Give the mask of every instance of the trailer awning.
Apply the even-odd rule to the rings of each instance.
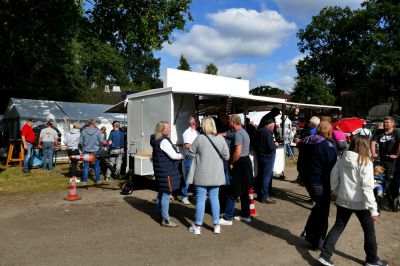
[[[342,108],[343,107],[337,106],[322,105],[312,104],[299,103],[293,102],[286,102],[285,105],[296,107],[311,109],[334,109],[341,110]]]
[[[127,113],[127,103],[125,99],[124,101],[122,101],[115,105],[105,111],[105,113]]]

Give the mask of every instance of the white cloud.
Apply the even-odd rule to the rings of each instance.
[[[275,80],[266,80],[259,82],[258,82],[253,86],[250,87],[252,88],[264,85],[269,85],[269,86],[278,88],[286,91],[289,92],[291,91],[295,83],[295,79],[291,76],[287,75],[279,77]]]
[[[307,19],[314,15],[317,15],[321,9],[327,6],[338,6],[343,7],[348,6],[354,9],[360,7],[360,4],[365,0],[275,0],[275,2],[278,6],[280,11],[283,15],[291,18],[302,19]]]
[[[295,67],[299,60],[303,59],[306,56],[302,55],[299,55],[289,60],[284,63],[280,63],[277,65],[277,69],[281,72],[284,72],[289,73],[295,70]]]
[[[175,35],[175,42],[171,45],[166,45],[163,50],[174,56],[178,57],[182,54],[187,58],[189,62],[196,64],[201,64],[225,62],[230,62],[237,58],[245,56],[251,56],[256,57],[269,55],[282,45],[282,44],[296,29],[296,24],[288,22],[277,11],[266,10],[261,12],[240,8],[234,8],[215,13],[206,15],[212,26],[194,25],[187,34]]]
[[[253,79],[255,75],[257,70],[257,66],[254,64],[245,64],[235,63],[233,64],[229,64],[218,66],[218,74],[222,76],[232,77],[234,78],[241,77],[242,79],[246,79],[248,80]]]

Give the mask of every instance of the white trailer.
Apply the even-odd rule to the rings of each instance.
[[[289,103],[284,99],[249,95],[249,82],[244,80],[171,69],[167,69],[164,78],[164,88],[150,90],[129,95],[126,100],[109,109],[108,112],[127,112],[127,173],[144,176],[153,174],[153,169],[151,159],[152,148],[150,144],[150,137],[154,132],[156,124],[160,121],[167,121],[171,126],[171,141],[180,149],[183,144],[182,133],[188,128],[188,119],[191,114],[204,115],[214,115],[221,111],[229,113],[247,114],[252,111],[267,111],[274,107],[284,110],[286,105],[296,103]],[[285,163],[285,155],[281,146],[277,151],[276,164],[274,175],[282,175]]]

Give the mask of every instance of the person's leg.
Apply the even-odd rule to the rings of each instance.
[[[71,177],[77,175],[77,170],[78,160],[76,159],[71,159],[71,166],[70,171]],[[79,150],[72,150],[71,153],[71,155],[80,155]]]
[[[235,200],[232,196],[228,196],[226,204],[226,207],[225,212],[223,218],[228,221],[232,221],[234,215],[235,205],[236,201]]]
[[[195,187],[196,193],[196,205],[195,224],[198,225],[202,225],[203,223],[204,216],[205,210],[205,203],[207,195],[207,187],[201,186],[197,186]]]
[[[329,259],[331,258],[335,248],[336,243],[346,226],[350,218],[353,211],[339,206],[337,206],[337,210],[336,219],[334,226],[333,226],[324,242],[324,243],[321,249],[321,253],[320,257],[324,258],[325,259]]]
[[[87,182],[89,170],[90,163],[88,161],[84,161],[84,166],[83,171],[82,182],[85,183]]]
[[[94,163],[94,167],[95,175],[96,183],[100,183],[100,160],[96,158],[95,157]]]
[[[184,179],[184,183],[182,187],[182,195],[183,199],[182,200],[186,199],[184,198],[188,199],[188,195],[189,185],[187,182],[187,180],[191,165],[192,161],[193,160],[189,157],[186,157],[183,162],[185,170],[185,173],[183,177]]]
[[[29,169],[29,158],[30,160],[32,150],[33,144],[32,144],[28,142],[27,143],[27,149],[25,151],[23,165],[23,171],[28,171]]]
[[[47,170],[48,166],[49,158],[49,153],[47,142],[43,142],[42,145],[42,151],[43,155],[42,160],[43,158],[43,164],[42,166],[43,170]]]
[[[264,168],[263,175],[264,173],[263,180],[263,184],[261,190],[262,200],[268,199],[269,198],[270,186],[272,182],[273,168],[274,158],[272,157],[264,157]]]
[[[169,213],[169,204],[170,200],[169,199],[170,193],[168,192],[159,192],[158,194],[157,201],[157,205],[162,219],[165,220],[169,221],[170,220]]]
[[[208,187],[209,195],[209,199],[210,199],[212,215],[213,223],[215,225],[220,223],[219,215],[220,213],[219,194],[219,188],[218,186]]]
[[[318,245],[320,237],[320,231],[321,223],[320,225],[321,219],[321,211],[322,205],[321,205],[323,189],[322,185],[312,185],[306,184],[306,188],[311,198],[315,203],[308,218],[305,226],[306,240],[314,246]]]
[[[114,175],[113,170],[116,164],[116,157],[110,157],[108,160],[107,166],[106,177],[106,178],[110,178],[113,173]],[[111,150],[110,154],[114,154],[114,150]]]
[[[290,146],[290,147],[292,154],[293,158],[295,158],[295,146]]]
[[[263,197],[262,193],[262,189],[265,170],[265,161],[264,161],[262,156],[258,155],[257,158],[257,165],[258,171],[256,179],[256,186],[257,200],[261,201]]]
[[[364,235],[364,248],[366,255],[366,262],[369,263],[374,263],[376,262],[380,259],[377,255],[377,247],[374,223],[371,219],[371,215],[369,211],[367,210],[357,210],[355,212],[360,223],[363,229]]]
[[[250,217],[250,205],[248,191],[242,191],[244,192],[240,195],[241,203],[241,217],[247,218]]]
[[[53,170],[53,164],[54,148],[54,144],[53,142],[49,142],[48,145],[48,168],[49,170]]]
[[[118,152],[118,157],[116,157],[116,163],[115,174],[115,178],[119,178],[121,170],[122,160],[123,153],[123,149],[119,149]]]

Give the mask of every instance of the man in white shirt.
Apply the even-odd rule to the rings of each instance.
[[[370,131],[366,126],[366,124],[365,122],[362,126],[362,129],[360,129],[359,134],[359,135],[368,137],[369,141],[372,137],[372,135]]]
[[[183,162],[183,174],[184,180],[185,182],[183,187],[182,188],[182,203],[186,205],[190,204],[190,202],[188,198],[188,194],[189,184],[187,183],[187,179],[192,161],[192,159],[188,156],[187,155],[190,148],[193,142],[199,134],[198,130],[197,129],[199,125],[199,121],[197,117],[192,115],[189,119],[189,127],[184,131],[183,135],[183,139],[184,145],[183,154],[185,158]]]
[[[38,147],[42,149],[43,157],[43,166],[42,166],[44,170],[52,170],[53,168],[53,159],[54,151],[58,144],[58,135],[56,131],[52,127],[52,122],[48,121],[46,125],[46,128],[45,128],[41,130],[38,143]]]

